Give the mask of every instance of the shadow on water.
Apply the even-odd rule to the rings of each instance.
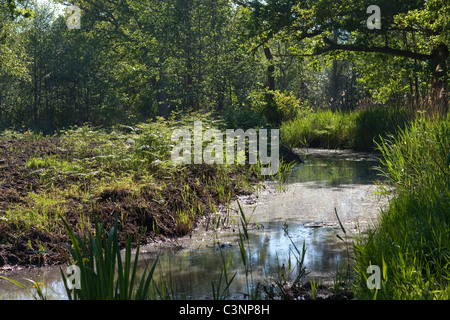
[[[294,246],[301,249],[304,241],[306,246],[304,265],[310,277],[327,280],[334,279],[338,270],[347,268],[348,255],[346,245],[335,236],[343,236],[334,211],[336,209],[345,228],[351,233],[360,230],[376,217],[382,202],[374,193],[376,189],[374,182],[379,179],[377,172],[373,169],[378,163],[375,155],[343,151],[321,150],[296,150],[304,155],[305,161],[293,169],[282,192],[276,182],[268,183],[257,195],[256,199],[240,199],[246,216],[250,218],[248,250],[249,274],[245,274],[238,244],[239,216],[234,205],[235,224],[213,231],[201,227],[190,237],[180,239],[173,243],[144,246],[141,251],[142,264],[151,263],[159,256],[159,263],[154,278],[157,283],[164,283],[166,294],[173,298],[184,299],[212,299],[212,283],[218,280],[225,262],[229,267],[229,277],[237,273],[230,288],[230,298],[242,298],[249,290],[249,283],[268,283],[276,276],[280,266],[288,266],[289,259],[295,267]],[[65,299],[65,294],[58,268],[43,268],[15,274],[12,278],[17,280],[24,278],[37,279],[45,284],[51,299]],[[21,289],[2,281],[0,285],[0,299],[28,299],[33,298]]]

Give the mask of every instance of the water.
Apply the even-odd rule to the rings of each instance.
[[[336,212],[347,234],[347,241],[351,241],[352,235],[361,233],[378,217],[379,211],[386,203],[386,199],[376,194],[377,188],[375,183],[379,177],[373,167],[379,164],[373,154],[338,151],[309,149],[297,151],[305,154],[305,162],[295,167],[281,191],[277,182],[269,182],[253,196],[240,198],[240,203],[249,222],[249,240],[246,246],[249,271],[246,275],[238,244],[240,218],[237,203],[233,204],[229,210],[221,213],[222,217],[227,217],[231,223],[221,228],[213,230],[205,230],[206,221],[192,236],[169,243],[161,243],[142,247],[140,264],[153,263],[158,255],[159,261],[154,279],[158,282],[164,281],[172,296],[181,299],[212,299],[212,282],[216,285],[223,269],[224,261],[229,264],[228,276],[236,275],[230,287],[230,298],[242,298],[255,283],[268,284],[276,277],[281,266],[288,267],[290,261],[294,267],[304,242],[306,247],[304,266],[309,274],[307,278],[319,279],[324,282],[333,280],[338,270],[346,270],[349,257],[347,245],[335,235],[345,238],[337,218]],[[50,299],[66,299],[65,292],[61,280],[59,268],[39,268],[41,269],[19,271],[7,276],[25,284],[25,278],[41,281],[46,285],[47,294]],[[29,292],[0,279],[0,299],[28,299],[32,298]],[[291,276],[295,278],[296,268]]]

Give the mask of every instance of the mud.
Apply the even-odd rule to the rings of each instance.
[[[184,167],[181,173],[171,177],[166,177],[162,174],[156,184],[146,186],[138,192],[124,189],[117,189],[106,190],[94,195],[92,201],[87,202],[77,198],[67,196],[64,200],[65,211],[64,216],[71,227],[78,233],[87,232],[86,221],[92,226],[96,216],[107,230],[113,226],[116,216],[118,220],[119,244],[123,247],[127,238],[131,236],[135,245],[139,239],[144,244],[187,235],[193,230],[204,215],[210,212],[210,204],[219,205],[225,201],[214,189],[207,187],[205,181],[213,181],[218,172],[212,165]],[[14,140],[0,141],[0,271],[20,266],[46,266],[60,264],[67,260],[66,244],[71,243],[62,225],[51,233],[40,228],[26,227],[19,221],[10,221],[5,218],[5,212],[20,205],[31,206],[26,200],[30,192],[38,194],[49,188],[66,188],[74,183],[81,189],[87,184],[78,176],[53,177],[51,185],[45,180],[41,180],[35,170],[25,167],[26,161],[33,156],[40,157],[47,155],[56,155],[60,158],[71,158],[70,150],[57,138],[35,140]],[[194,206],[196,214],[190,216],[190,221],[183,224],[179,223],[176,213],[180,211],[190,211]],[[225,191],[233,199],[239,194],[245,194],[249,192],[239,188],[232,182]],[[235,175],[243,174],[246,166],[240,166]],[[187,187],[189,200],[182,196]],[[257,182],[256,176],[250,176],[250,180]],[[58,214],[50,211],[50,215]]]

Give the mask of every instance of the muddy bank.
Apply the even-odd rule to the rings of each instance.
[[[65,245],[71,243],[61,223],[57,223],[57,215],[63,212],[66,219],[75,232],[82,234],[92,226],[96,216],[107,230],[112,227],[116,216],[118,218],[120,246],[123,246],[127,237],[131,236],[135,244],[140,237],[142,244],[163,241],[189,234],[203,217],[211,212],[211,205],[217,206],[235,198],[238,194],[248,194],[249,190],[239,187],[236,181],[244,176],[250,183],[256,183],[261,180],[245,166],[238,166],[229,172],[230,182],[220,194],[212,185],[218,173],[218,167],[207,165],[183,167],[173,175],[155,171],[155,181],[136,190],[124,188],[112,188],[96,191],[92,181],[81,175],[51,173],[52,177],[43,179],[38,169],[26,165],[30,158],[53,156],[63,159],[72,159],[71,149],[67,147],[61,139],[55,138],[34,140],[14,140],[0,141],[0,270],[8,270],[15,266],[44,266],[61,264],[67,260]],[[58,205],[46,207],[45,217],[48,223],[48,227],[38,227],[15,218],[15,212],[24,211],[33,212],[37,215],[43,214],[38,204],[30,195],[40,195],[56,189],[64,195]],[[74,187],[85,192],[90,196],[81,197],[67,191]],[[192,212],[181,223],[179,212]],[[142,185],[139,173],[135,173],[133,179]],[[96,155],[95,146],[92,145],[92,156]]]

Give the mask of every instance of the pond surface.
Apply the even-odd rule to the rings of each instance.
[[[296,263],[304,242],[306,249],[303,266],[309,274],[305,279],[314,278],[323,282],[333,281],[338,271],[346,270],[349,257],[348,245],[336,236],[350,240],[378,218],[380,208],[386,205],[388,199],[377,194],[378,172],[373,168],[379,164],[375,155],[348,151],[308,149],[296,151],[304,155],[305,161],[293,169],[282,188],[277,181],[268,182],[254,195],[240,198],[239,202],[249,223],[248,228],[249,240],[245,243],[248,270],[246,274],[239,247],[240,214],[236,202],[216,215],[222,219],[227,218],[228,223],[212,230],[205,227],[215,224],[204,222],[192,236],[169,243],[162,243],[144,246],[141,250],[142,264],[151,263],[158,257],[158,263],[154,279],[161,284],[163,280],[167,293],[178,299],[212,299],[212,282],[216,285],[225,264],[228,265],[228,277],[236,275],[229,289],[230,298],[241,298],[257,283],[266,284],[277,278],[278,272],[283,265],[286,270],[291,263],[293,269],[292,281],[297,273]],[[41,281],[46,285],[47,294],[50,299],[66,299],[59,268],[40,268],[33,270],[17,271],[6,276],[25,284],[25,278]],[[31,293],[0,279],[0,299],[33,299]],[[345,229],[347,238],[341,228],[337,216]]]

